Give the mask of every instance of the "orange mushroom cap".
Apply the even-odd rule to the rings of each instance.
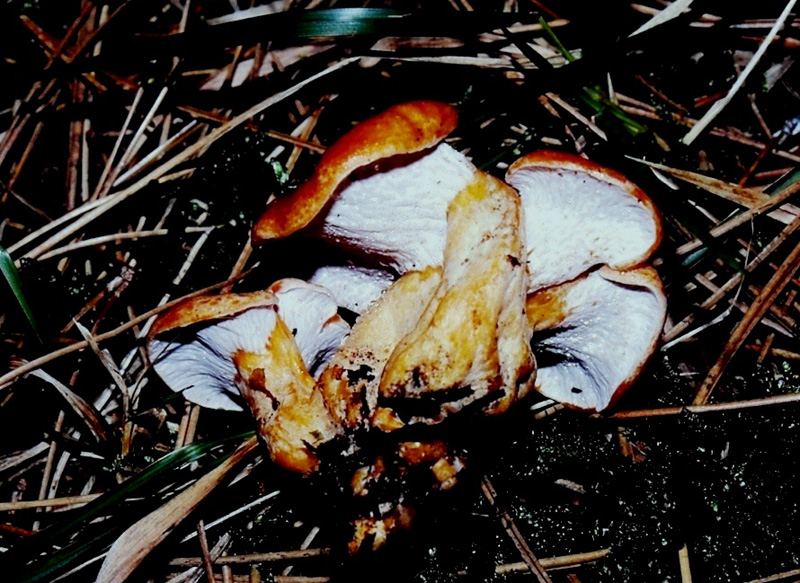
[[[457,112],[452,106],[434,101],[414,101],[396,105],[356,126],[326,151],[311,178],[288,196],[277,199],[270,204],[253,229],[253,240],[258,242],[285,237],[308,225],[323,209],[343,182],[357,169],[389,157],[423,151],[436,145],[457,127]]]

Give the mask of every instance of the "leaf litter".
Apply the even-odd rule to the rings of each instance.
[[[798,280],[785,262],[796,257],[794,180],[800,155],[793,123],[800,98],[790,75],[798,21],[791,2],[709,3],[627,38],[652,16],[688,7],[689,2],[598,5],[508,1],[441,2],[434,16],[417,11],[416,3],[388,2],[367,7],[396,11],[350,13],[348,26],[336,28],[341,8],[365,8],[357,3],[279,1],[265,4],[203,0],[181,3],[13,2],[0,27],[6,39],[0,70],[7,84],[0,108],[0,245],[9,251],[0,302],[2,442],[0,560],[12,580],[95,581],[102,556],[140,519],[156,534],[135,551],[145,561],[129,580],[188,580],[208,573],[184,574],[177,558],[203,558],[195,537],[180,543],[203,520],[218,580],[302,582],[375,578],[427,581],[506,580],[523,577],[527,567],[502,526],[504,511],[552,581],[756,581],[797,571],[798,429],[796,425]],[[249,291],[284,276],[308,277],[308,262],[332,252],[309,242],[264,253],[249,250],[248,231],[271,195],[280,196],[309,175],[321,151],[357,121],[394,103],[415,98],[437,99],[457,105],[462,120],[451,144],[497,176],[519,155],[544,146],[580,154],[628,174],[658,203],[666,226],[657,266],[667,285],[671,327],[688,319],[697,327],[714,320],[737,300],[745,307],[658,355],[613,416],[592,417],[566,409],[519,411],[480,437],[465,434],[462,445],[475,453],[474,472],[448,495],[430,497],[414,530],[375,556],[345,557],[342,509],[330,485],[294,479],[257,459],[220,461],[244,440],[240,417],[188,407],[152,373],[141,343],[152,317],[172,299],[212,286]],[[210,528],[213,522],[276,490],[281,493]],[[674,192],[633,157],[679,180]],[[480,489],[484,474],[497,494],[499,516]],[[103,572],[124,581],[127,556]],[[700,127],[709,123],[690,145],[680,143],[689,126]],[[737,72],[735,51],[759,54]],[[681,255],[699,244],[705,250],[686,264]],[[790,333],[771,337],[770,318]],[[317,526],[320,530],[306,550],[302,543]],[[224,486],[204,489],[226,473]],[[149,546],[173,530],[153,553]],[[43,343],[30,332],[35,320]]]

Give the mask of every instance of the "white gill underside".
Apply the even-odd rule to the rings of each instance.
[[[391,274],[385,271],[352,266],[323,266],[315,271],[309,281],[314,284],[324,287],[332,293],[338,305],[359,314],[363,313],[371,303],[378,299],[394,280]]]
[[[645,287],[632,287],[618,284],[603,277],[601,270],[570,284],[561,299],[567,316],[556,329],[534,333],[532,343],[539,365],[536,381],[537,389],[545,395],[556,400],[569,403],[579,408],[599,411],[607,407],[617,388],[634,376],[649,354],[661,331],[666,307],[663,296]]]
[[[158,338],[150,341],[149,350],[156,372],[172,390],[182,393],[187,400],[206,407],[238,411],[243,410],[238,403],[238,393],[233,382],[237,373],[232,357],[238,350],[262,354],[278,317],[272,306],[250,309],[230,319],[214,322],[196,331],[196,338],[186,339],[193,331],[180,329],[164,333]]]
[[[270,349],[268,342],[276,323],[278,313],[294,337],[308,371],[319,369],[340,345],[350,328],[337,314],[337,305],[332,295],[326,290],[299,280],[283,280],[275,293],[278,301],[277,314],[274,306],[252,308],[230,318],[218,320],[187,329],[180,329],[168,332],[151,341],[149,347],[156,371],[170,388],[183,394],[186,399],[204,407],[240,411],[239,395],[234,383],[237,373],[232,357],[239,351],[263,355]]]
[[[642,260],[657,238],[657,226],[652,211],[633,196],[616,186],[578,172],[536,168],[518,170],[508,178],[509,183],[520,192],[526,217],[528,260],[530,274],[529,290],[533,291],[573,279],[594,265],[605,263],[612,267],[629,267]]]
[[[274,292],[278,301],[278,314],[294,337],[303,360],[307,368],[312,374],[318,371],[339,347],[343,339],[350,332],[350,326],[337,315],[338,307],[335,297],[330,291],[318,285],[313,285],[301,280],[286,279],[281,281],[278,289]]]
[[[409,271],[442,264],[446,232],[446,216],[448,203],[473,180],[475,168],[463,155],[445,144],[440,144],[436,149],[406,165],[370,175],[347,184],[336,196],[322,227],[322,236],[381,257],[401,274]]]

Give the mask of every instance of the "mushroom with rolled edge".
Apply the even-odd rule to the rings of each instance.
[[[525,212],[527,237],[527,260],[529,268],[529,292],[574,279],[592,267],[604,264],[621,271],[645,263],[658,246],[661,239],[660,219],[653,203],[643,191],[619,173],[574,155],[550,151],[539,151],[524,156],[513,163],[506,174],[506,181],[519,192]]]
[[[476,170],[467,158],[442,141],[456,126],[457,114],[454,108],[446,104],[430,101],[415,101],[394,106],[358,125],[338,140],[323,155],[310,179],[289,195],[272,201],[253,229],[253,240],[258,243],[287,236],[301,229],[368,255],[376,261],[401,273],[441,265],[444,246],[447,207],[451,200],[472,181]]]
[[[519,226],[524,250],[513,257],[526,263],[528,274],[526,292],[533,293],[569,282],[602,265],[622,272],[645,264],[662,239],[658,211],[645,193],[621,174],[575,155],[542,150],[522,157],[510,166],[505,180],[518,191],[525,221]],[[327,205],[316,205],[317,215],[310,231],[349,248],[381,259],[400,274],[425,266],[446,264],[447,206],[480,174],[465,157],[445,144],[399,159],[386,159],[387,151],[397,155],[397,149],[383,143],[382,124],[390,126],[403,107],[417,108],[419,104],[404,104],[390,109],[358,127],[335,144],[338,158],[349,156],[358,140],[371,144],[379,167],[352,173],[353,164],[347,165],[348,177],[323,192]],[[392,363],[383,373],[381,393],[386,399],[401,394],[420,396],[438,383],[422,375],[428,367],[422,346],[431,351],[435,343],[430,314],[427,326],[422,317],[414,334],[419,352],[412,358],[406,337],[392,354]],[[320,272],[328,285],[336,287],[339,304],[360,308],[378,301],[388,278],[385,272],[372,270],[353,272],[323,268]],[[587,373],[586,379],[594,378],[599,384],[590,389],[575,387],[576,392],[557,391],[559,398],[576,407],[603,409],[611,404],[631,382],[625,374],[616,387],[607,386],[617,378],[613,374],[602,379]],[[644,362],[653,350],[654,329],[665,319],[665,301],[653,301],[646,342],[637,347],[633,342],[628,349],[641,351],[635,362]],[[304,202],[320,184],[313,178],[296,192],[281,209],[270,204],[262,220],[269,223],[280,209],[296,212],[309,206]],[[453,344],[454,351],[438,350],[437,373],[448,369],[458,345]],[[642,286],[617,284],[626,302],[641,296]],[[430,110],[452,117],[445,105]],[[600,327],[609,325],[598,312],[594,320]],[[382,417],[389,427],[398,424],[397,418]],[[507,407],[507,399],[494,405],[499,411]],[[400,381],[394,378],[402,368],[407,379]],[[649,297],[658,295],[653,285]],[[443,408],[432,419],[442,418]],[[426,125],[416,130],[423,136]],[[387,140],[391,143],[395,136],[390,132]],[[442,180],[456,175],[457,181]],[[398,365],[405,350],[404,364]],[[434,320],[441,325],[441,314]],[[533,347],[540,351],[546,344]]]
[[[311,223],[309,231],[378,259],[401,275],[410,270],[445,264],[448,218],[446,209],[457,195],[475,182],[479,173],[464,156],[439,141],[455,126],[455,112],[450,107],[425,101],[395,106],[356,127],[330,149],[337,155],[322,160],[313,178],[280,204],[271,204],[254,231],[257,240],[282,236]],[[645,264],[660,242],[662,225],[651,199],[624,176],[580,157],[556,152],[544,151],[526,155],[511,165],[505,180],[519,192],[524,220],[519,226],[524,250],[516,258],[528,266],[527,292],[532,293],[572,281],[588,271],[604,265],[622,272]],[[413,357],[406,347],[398,349],[381,380],[382,395],[388,399],[400,394],[421,396],[432,379],[422,378],[424,356],[421,351]],[[339,302],[357,305],[367,303],[378,293],[378,284],[367,294],[361,294],[357,286],[340,285]],[[424,146],[417,142],[412,154],[403,156],[399,144],[406,148],[410,142],[396,139],[396,122],[423,138]],[[626,377],[619,387],[597,388],[599,394],[610,394],[588,406],[604,408],[630,383]],[[414,334],[419,348],[436,342],[423,322]],[[653,328],[665,317],[664,302],[653,302],[654,315],[648,321]],[[294,226],[289,230],[262,230],[260,226],[273,224],[279,220]],[[560,392],[561,398],[580,408],[588,402]],[[457,351],[437,350],[438,358],[449,364]],[[373,273],[360,273],[360,279],[378,281],[380,276]],[[644,361],[653,348],[649,342],[640,347]],[[330,166],[335,160],[343,163],[341,171]],[[426,120],[417,115],[424,110],[433,117]],[[402,368],[407,379],[400,381],[396,377]],[[633,294],[635,286],[619,287]],[[449,366],[440,364],[436,370],[446,370]],[[433,417],[441,418],[444,408]],[[296,213],[303,221],[291,218]],[[430,131],[438,127],[447,131]]]
[[[399,273],[442,264],[449,202],[473,181],[477,170],[467,157],[441,141],[455,128],[458,113],[447,104],[425,101],[398,104],[360,124],[337,141],[322,158],[312,177],[289,196],[271,202],[252,232],[256,243],[284,237],[300,230],[365,255]],[[508,170],[505,180],[521,194],[527,228],[526,257],[529,264],[529,292],[572,280],[594,266],[606,264],[622,271],[646,262],[661,241],[661,224],[656,208],[644,192],[620,173],[574,155],[551,151],[538,151],[519,158]]]
[[[176,306],[157,319],[149,336],[148,349],[156,371],[171,389],[181,392],[188,400],[207,407],[240,411],[244,402],[255,418],[259,435],[264,439],[273,460],[284,467],[308,474],[317,468],[316,448],[335,437],[339,431],[332,419],[309,371],[332,353],[350,328],[337,314],[338,307],[330,294],[322,288],[297,280],[281,280],[265,291],[193,298]]]
[[[648,196],[622,175],[576,156],[546,151],[526,155],[511,166],[506,179],[518,190],[524,211],[524,224],[519,227],[526,250],[519,255],[526,259],[529,275],[527,290],[534,295],[527,302],[530,319],[538,321],[533,341],[534,353],[549,363],[536,386],[543,393],[578,408],[601,410],[611,406],[631,383],[652,352],[666,313],[663,289],[654,271],[644,278],[641,270],[624,271],[645,263],[660,242],[661,230],[658,214]],[[332,269],[326,272],[326,282],[338,289],[337,301],[355,306],[377,301],[387,278],[386,272],[365,269],[357,274]],[[624,350],[616,370],[601,373],[600,353],[578,358],[580,346],[557,343],[602,336],[635,314],[642,318],[629,322],[634,333],[616,348]],[[571,319],[580,318],[580,325],[569,331],[560,321],[558,330],[545,332],[546,319],[536,307],[552,288],[552,296],[562,294],[569,298]],[[578,305],[581,301],[591,302],[588,294],[578,292],[590,286],[607,293],[608,302],[616,304],[607,310],[591,310],[596,304]],[[404,367],[419,379],[425,366],[417,366],[424,359],[421,353]],[[421,345],[435,341],[424,324],[418,323],[417,336]],[[384,210],[386,225],[392,223],[394,199],[387,195]],[[388,427],[403,425],[381,408],[379,418]],[[560,366],[552,367],[553,357],[559,347],[573,355],[560,354]],[[385,387],[392,385],[393,364],[380,382]],[[615,306],[630,306],[631,311],[619,314]],[[408,233],[406,240],[414,240],[425,235]],[[560,387],[572,377],[577,386]],[[589,276],[583,274],[602,265],[607,265]],[[406,250],[396,249],[391,254],[401,257]],[[393,391],[383,388],[384,396],[390,397]],[[351,240],[350,244],[361,244],[359,240]]]

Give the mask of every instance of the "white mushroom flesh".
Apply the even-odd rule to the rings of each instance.
[[[238,352],[263,353],[268,339],[277,322],[277,315],[273,306],[259,306],[219,321],[198,323],[196,332],[179,329],[168,331],[150,340],[148,348],[155,370],[168,386],[183,395],[186,399],[199,405],[211,408],[238,411],[242,410],[240,397],[233,383],[238,372],[231,356]]]
[[[276,323],[276,310],[294,336],[306,367],[311,371],[319,369],[339,346],[349,331],[349,325],[337,315],[338,306],[331,293],[319,286],[309,284],[300,280],[286,279],[275,283],[270,289],[275,295],[275,304],[250,307],[238,313],[222,314],[216,319],[196,323],[193,330],[176,329],[167,331],[150,340],[148,348],[157,373],[174,391],[182,393],[187,400],[206,407],[237,411],[242,409],[233,382],[237,372],[232,358],[237,352],[263,354]],[[228,298],[220,296],[219,304],[223,306]]]

